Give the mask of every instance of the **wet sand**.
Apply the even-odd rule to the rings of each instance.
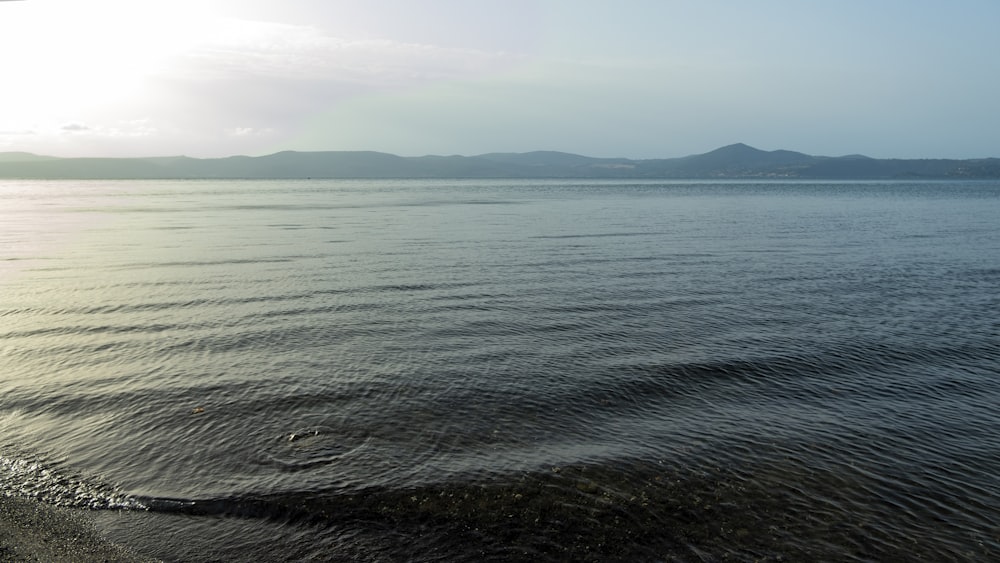
[[[142,557],[102,538],[87,518],[85,513],[78,510],[54,507],[27,499],[0,496],[0,562],[43,562],[47,563],[74,562],[151,562],[156,560]]]

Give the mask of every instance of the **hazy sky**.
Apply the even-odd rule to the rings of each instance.
[[[0,151],[21,150],[60,156],[257,155],[284,150],[379,150],[403,155],[474,154],[496,151],[560,150],[594,156],[675,157],[741,141],[766,150],[783,148],[824,155],[862,153],[877,157],[1000,157],[1000,3],[995,0],[770,0],[633,0],[24,0],[0,2]]]

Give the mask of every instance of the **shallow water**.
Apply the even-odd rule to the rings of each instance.
[[[0,183],[0,425],[0,486],[4,492],[89,509],[108,537],[166,560],[726,560],[979,560],[1000,556],[1000,316],[1000,183],[644,183],[540,181],[320,181],[8,182]]]

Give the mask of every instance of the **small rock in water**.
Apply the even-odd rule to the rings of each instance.
[[[308,432],[292,433],[288,435],[288,441],[291,442],[297,441],[304,438],[312,436],[316,436],[320,433],[317,431],[310,431]]]

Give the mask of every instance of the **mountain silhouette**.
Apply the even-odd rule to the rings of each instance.
[[[182,156],[141,158],[56,158],[21,152],[0,153],[0,178],[79,179],[243,178],[251,179],[338,178],[600,178],[616,179],[897,179],[1000,178],[1000,158],[959,160],[943,159],[877,159],[855,154],[838,157],[815,156],[788,150],[765,151],[738,142],[704,153],[678,158],[637,160],[622,158],[597,158],[556,151],[537,151],[521,153],[490,153],[473,156],[436,156],[406,157],[371,151],[280,152],[260,157],[238,156],[203,159]]]

